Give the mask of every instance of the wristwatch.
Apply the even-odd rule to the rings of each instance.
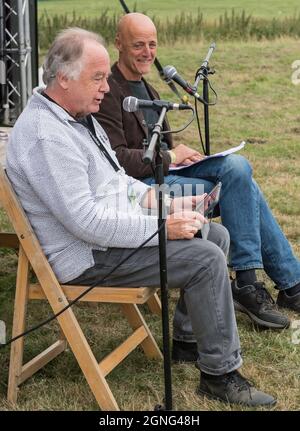
[[[170,154],[171,164],[174,164],[176,161],[176,155],[174,151],[170,150],[168,150],[169,156]]]

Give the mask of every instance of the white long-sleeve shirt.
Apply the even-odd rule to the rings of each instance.
[[[122,167],[117,173],[90,136],[89,130],[82,124],[78,122],[63,109],[40,94],[43,89],[36,89],[28,104],[18,119],[12,131],[8,145],[6,165],[8,175],[34,230],[49,261],[60,282],[67,282],[77,277],[94,264],[92,249],[105,250],[110,247],[129,248],[136,248],[157,230],[157,218],[143,214],[140,202],[148,188],[145,184],[126,175]],[[110,146],[108,138],[101,126],[93,119],[94,127],[98,138],[106,148],[116,164],[120,166]],[[158,240],[156,235],[146,246],[157,245]]]

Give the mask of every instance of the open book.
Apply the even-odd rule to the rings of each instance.
[[[169,167],[169,171],[174,171],[184,169],[194,165],[197,164],[201,163],[211,158],[222,157],[223,157],[236,152],[240,150],[245,147],[246,142],[244,141],[242,141],[240,145],[231,148],[222,152],[217,153],[209,156],[204,157],[202,160],[192,163],[188,165],[177,165],[171,164]]]

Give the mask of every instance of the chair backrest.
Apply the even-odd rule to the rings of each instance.
[[[5,210],[10,220],[27,257],[31,264],[35,273],[41,284],[44,282],[52,285],[53,292],[56,288],[61,291],[60,286],[43,252],[35,234],[21,205],[12,187],[3,167],[1,165],[0,170],[0,199]]]

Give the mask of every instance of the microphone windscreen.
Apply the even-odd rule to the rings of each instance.
[[[123,109],[127,112],[135,112],[138,108],[138,99],[132,96],[127,96],[129,97],[124,98],[123,103]]]
[[[164,74],[165,78],[170,79],[172,79],[177,72],[176,68],[174,66],[168,65],[169,66],[165,66],[163,69]]]

